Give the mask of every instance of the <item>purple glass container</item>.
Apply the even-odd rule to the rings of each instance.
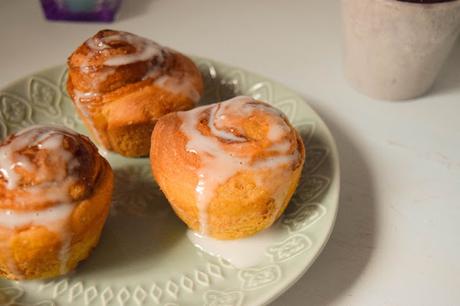
[[[62,20],[81,21],[112,22],[120,5],[121,0],[41,0],[43,10],[47,19],[52,20]]]

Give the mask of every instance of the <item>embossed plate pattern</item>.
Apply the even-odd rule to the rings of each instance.
[[[11,282],[0,279],[0,305],[31,305],[40,306],[63,305],[118,305],[122,306],[153,305],[205,305],[214,306],[261,305],[270,302],[297,280],[312,263],[325,244],[332,229],[338,205],[339,177],[338,157],[334,141],[324,123],[299,95],[284,86],[243,70],[200,58],[194,58],[205,79],[205,93],[201,103],[205,104],[229,98],[237,94],[248,95],[271,103],[283,111],[302,134],[308,153],[300,185],[281,221],[284,237],[266,250],[266,256],[260,264],[252,268],[241,270],[235,268],[225,261],[200,252],[188,240],[185,235],[186,227],[176,218],[159,189],[152,180],[148,159],[130,159],[109,153],[108,158],[116,173],[116,184],[112,209],[99,245],[88,259],[69,275],[53,280],[25,282]],[[65,89],[66,71],[64,65],[39,72],[18,81],[0,91],[0,138],[29,125],[43,122],[62,124],[83,133],[87,132],[76,114]]]

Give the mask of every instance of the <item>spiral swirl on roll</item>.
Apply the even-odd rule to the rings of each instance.
[[[87,137],[78,134],[67,128],[52,126],[33,126],[8,137],[0,146],[0,251],[5,258],[0,257],[0,273],[15,279],[41,277],[40,273],[64,274],[69,270],[68,262],[73,239],[81,233],[79,227],[93,220],[86,213],[82,213],[89,218],[76,227],[71,217],[81,204],[92,200],[103,182],[110,181],[106,184],[111,191],[111,170],[109,165],[98,153],[97,149]],[[60,271],[43,271],[39,268],[33,273],[24,268],[20,268],[21,264],[31,267],[28,262],[17,262],[11,254],[7,256],[14,248],[12,244],[16,236],[38,227],[46,228],[48,232],[53,233],[59,237],[59,248],[57,258]],[[94,206],[94,210],[101,214],[106,208]],[[28,255],[33,258],[33,253]]]
[[[0,147],[0,209],[7,209],[14,208],[26,211],[45,208],[57,204],[77,201],[86,197],[92,192],[92,188],[101,170],[101,160],[97,158],[97,149],[85,136],[79,135],[71,130],[60,127],[46,126],[34,126],[8,137]]]
[[[94,97],[98,97],[102,94],[113,91],[122,87],[127,84],[155,78],[165,70],[167,70],[171,60],[169,51],[153,41],[145,39],[130,33],[110,30],[102,30],[87,40],[73,53],[69,59],[69,67],[71,71],[71,77],[73,81],[69,86],[72,86],[74,92],[92,93]]]
[[[153,172],[157,181],[178,214],[192,229],[211,236],[224,239],[242,237],[263,229],[272,224],[284,209],[298,181],[305,155],[301,138],[282,113],[268,104],[246,97],[237,97],[227,101],[170,115],[160,121],[152,136],[152,147],[151,156]],[[194,209],[190,209],[190,200],[184,199],[179,193],[195,198]],[[238,195],[239,190],[243,194],[252,192],[252,198],[246,200]],[[234,205],[231,213],[226,214],[225,203]],[[169,154],[164,149],[165,141],[168,143]],[[248,217],[247,224],[237,221]],[[263,220],[250,219],[259,215]],[[165,167],[174,165],[171,171]],[[179,182],[178,174],[185,183]],[[180,187],[171,186],[174,179],[174,183]],[[223,219],[228,224],[221,224]]]

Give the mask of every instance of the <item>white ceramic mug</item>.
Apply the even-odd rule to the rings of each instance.
[[[346,77],[357,90],[371,97],[386,100],[402,100],[414,98],[423,94],[432,86],[444,62],[452,48],[460,32],[460,0],[429,4],[412,3],[393,0],[342,0],[342,12],[344,36],[344,67]]]

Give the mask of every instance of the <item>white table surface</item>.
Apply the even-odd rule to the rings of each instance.
[[[236,0],[230,1],[202,0],[198,1],[146,0],[125,0],[119,19],[113,24],[46,22],[37,1],[26,0],[2,1],[0,6],[0,87],[20,77],[53,65],[62,64],[75,47],[98,30],[107,27],[129,31],[146,36],[186,53],[200,55],[245,68],[281,82],[300,92],[324,119],[331,129],[339,148],[342,171],[342,189],[337,222],[329,243],[315,263],[297,283],[271,305],[277,306],[316,305],[460,305],[460,40],[456,46],[432,91],[425,97],[409,102],[386,102],[376,101],[359,94],[349,87],[342,75],[341,64],[339,0],[254,1]]]

